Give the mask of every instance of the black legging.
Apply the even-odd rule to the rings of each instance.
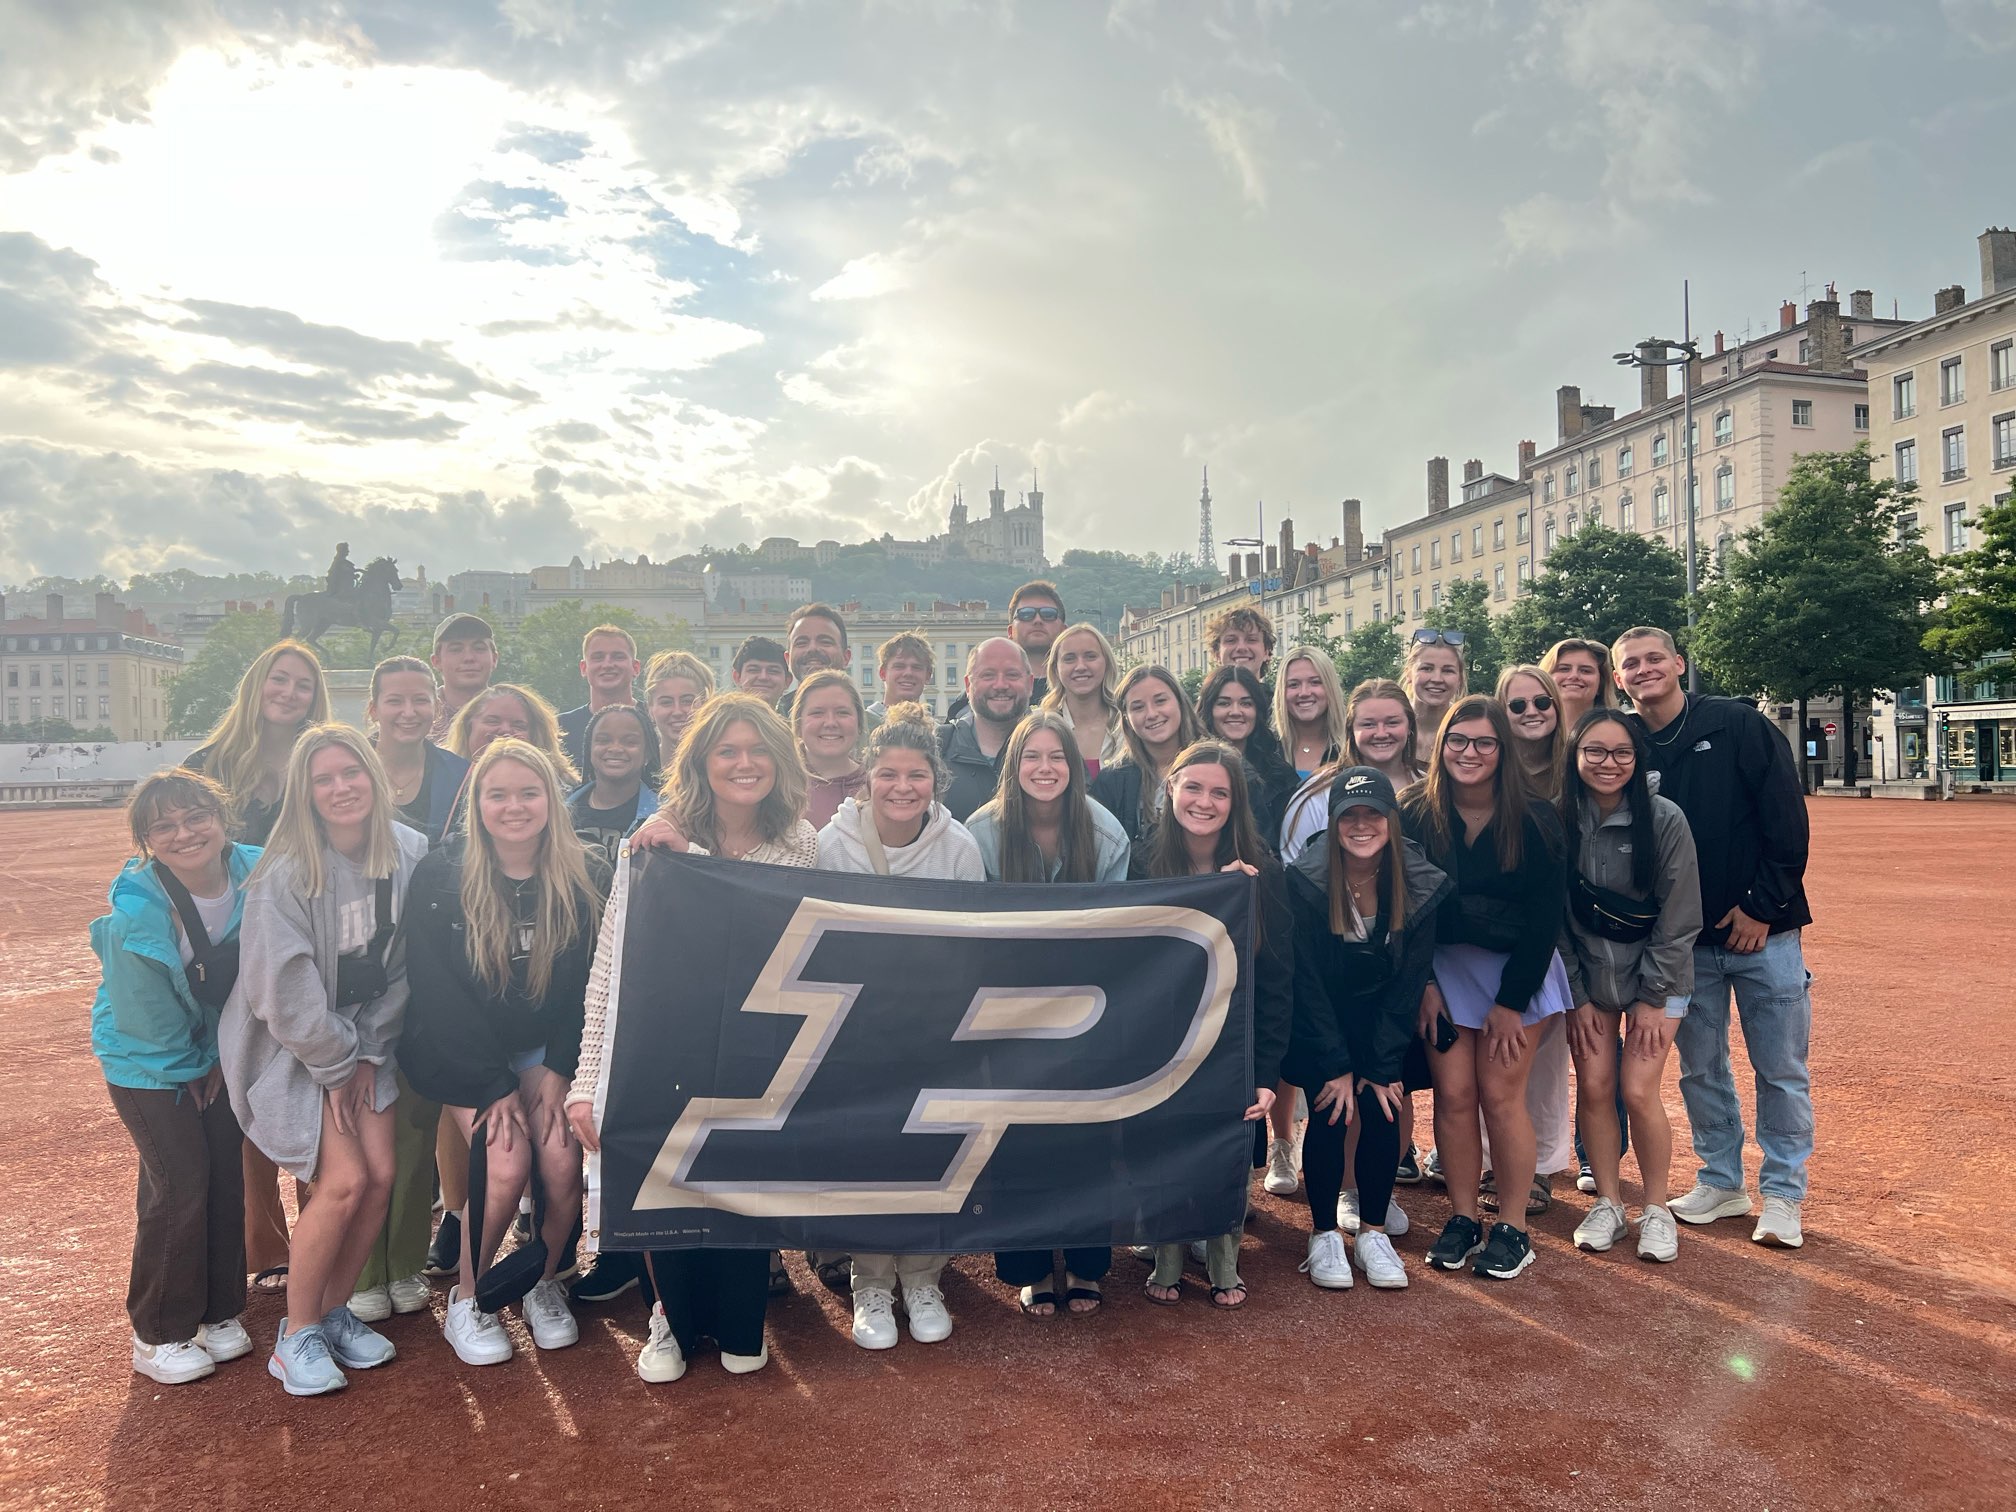
[[[1398,1124],[1387,1117],[1370,1085],[1358,1091],[1356,1117],[1361,1129],[1355,1156],[1354,1172],[1362,1221],[1382,1226],[1391,1201],[1400,1152]],[[1333,1125],[1328,1122],[1330,1109],[1316,1110],[1313,1103],[1303,1142],[1304,1183],[1314,1231],[1320,1232],[1337,1227],[1339,1198],[1344,1185],[1344,1149],[1348,1128],[1342,1117]]]

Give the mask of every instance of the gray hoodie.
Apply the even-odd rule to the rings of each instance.
[[[1652,820],[1658,856],[1653,893],[1660,905],[1660,917],[1650,936],[1635,942],[1617,942],[1583,928],[1566,906],[1559,949],[1577,1006],[1588,1001],[1607,1011],[1622,1012],[1639,1002],[1663,1006],[1667,1018],[1684,1018],[1693,986],[1693,948],[1703,922],[1695,845],[1685,815],[1674,802],[1654,795]],[[1585,810],[1579,852],[1571,869],[1596,885],[1643,901],[1644,895],[1633,885],[1631,812],[1628,799],[1598,823],[1592,810]]]
[[[218,1049],[232,1108],[246,1136],[275,1163],[303,1180],[313,1180],[318,1162],[324,1090],[345,1085],[361,1061],[376,1066],[374,1108],[388,1108],[398,1096],[393,1056],[407,1001],[404,928],[396,928],[384,958],[388,987],[380,998],[362,1005],[335,1007],[339,922],[337,899],[332,888],[311,899],[300,894],[292,861],[277,857],[245,892],[239,977],[218,1025]],[[424,834],[396,823],[392,829],[399,853],[394,876],[393,919],[403,916],[411,871],[429,849]]]
[[[941,805],[934,803],[918,838],[909,845],[897,848],[883,847],[890,875],[969,881],[987,880],[979,848],[970,832]],[[816,867],[823,870],[872,874],[876,872],[863,837],[863,827],[871,822],[862,796],[843,802],[830,822],[819,832]]]

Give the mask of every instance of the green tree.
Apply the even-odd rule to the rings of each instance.
[[[1703,594],[1692,653],[1723,687],[1765,692],[1797,702],[1800,739],[1806,727],[1808,700],[1837,694],[1844,708],[1844,779],[1855,780],[1857,698],[1923,675],[1937,660],[1924,646],[1928,608],[1939,591],[1939,570],[1920,541],[1920,529],[1904,517],[1917,503],[1915,487],[1872,477],[1867,444],[1846,452],[1811,454],[1798,458],[1764,522],[1744,532]]]
[[[261,609],[228,614],[210,631],[196,657],[175,677],[170,690],[170,732],[182,738],[198,738],[208,733],[228,708],[239,681],[254,659],[279,639],[279,615],[273,611]]]
[[[1529,591],[1499,621],[1500,647],[1505,663],[1533,662],[1558,639],[1577,637],[1611,644],[1622,631],[1642,624],[1667,628],[1683,639],[1686,602],[1684,557],[1664,542],[1591,524],[1556,545]]]
[[[657,621],[622,607],[572,600],[555,604],[527,616],[501,646],[497,681],[528,685],[562,711],[587,701],[587,686],[579,671],[582,640],[587,631],[601,624],[613,624],[629,631],[637,641],[639,660],[648,661],[657,650],[691,649],[689,628],[684,620]]]
[[[1358,683],[1368,679],[1397,677],[1400,661],[1400,643],[1393,622],[1385,620],[1376,620],[1355,630],[1342,651],[1335,659],[1341,683],[1347,692]]]
[[[49,719],[0,724],[0,743],[113,743],[116,739],[114,732],[106,727],[78,728],[62,718]]]
[[[1345,653],[1345,641],[1331,633],[1335,615],[1331,613],[1312,613],[1301,616],[1294,641],[1286,650],[1277,651],[1276,664],[1295,649],[1305,647],[1318,651],[1330,658],[1335,665]]]
[[[1504,662],[1498,630],[1489,608],[1489,591],[1481,580],[1465,579],[1453,583],[1441,604],[1423,620],[1442,630],[1462,632],[1472,687],[1488,691],[1495,687],[1499,671]]]
[[[1207,675],[1204,669],[1193,667],[1180,674],[1178,680],[1186,696],[1194,707],[1197,704],[1203,683]]]
[[[1963,669],[1991,656],[2016,650],[2016,491],[1971,522],[1979,532],[1979,544],[1969,551],[1946,557],[1944,565],[1952,571],[1945,585],[1948,595],[1945,606],[1933,616],[1933,624],[1924,637],[1925,647],[1944,668]]]

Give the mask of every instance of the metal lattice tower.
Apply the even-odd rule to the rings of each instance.
[[[1208,485],[1208,465],[1203,469],[1203,485],[1200,497],[1198,564],[1200,570],[1211,570],[1216,558],[1216,543],[1211,510],[1211,497]]]

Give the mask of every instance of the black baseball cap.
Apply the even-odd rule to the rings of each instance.
[[[451,638],[480,638],[495,641],[494,631],[488,622],[476,614],[465,612],[457,612],[446,617],[435,630],[432,645],[437,652],[443,640]]]
[[[1338,773],[1329,790],[1329,815],[1333,824],[1348,808],[1369,807],[1389,816],[1398,814],[1398,803],[1391,780],[1377,769],[1365,765],[1344,768]]]

